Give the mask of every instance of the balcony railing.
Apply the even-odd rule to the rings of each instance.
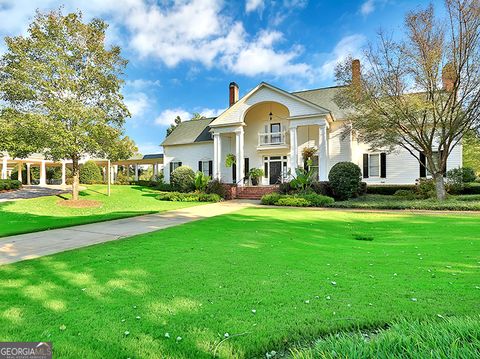
[[[286,145],[286,130],[281,132],[259,133],[258,134],[258,146],[277,146]]]

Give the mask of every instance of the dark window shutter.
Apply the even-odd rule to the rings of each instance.
[[[369,178],[369,158],[368,154],[363,154],[363,178]]]
[[[305,171],[309,171],[308,161],[306,159],[303,164],[303,167]]]
[[[421,152],[419,153],[420,167],[420,178],[425,178],[426,176],[426,160],[425,156],[423,152]]]
[[[212,176],[213,170],[213,161],[210,160],[209,163],[209,167],[208,172],[209,176]]]
[[[179,163],[179,167],[182,166],[182,162],[177,162]]]
[[[249,158],[244,158],[244,176],[247,177],[249,172]]]
[[[173,162],[170,162],[169,165],[169,173],[171,174],[173,171]]]
[[[202,172],[202,161],[198,161],[198,171]]]
[[[235,162],[232,166],[232,183],[234,183],[235,184],[237,180],[236,175],[236,166]]]
[[[381,153],[380,156],[380,166],[381,164],[380,173],[380,177],[382,178],[386,178],[386,153]]]
[[[268,162],[265,162],[264,165],[264,175],[267,179],[269,177],[268,170]]]

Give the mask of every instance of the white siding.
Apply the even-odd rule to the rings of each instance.
[[[181,161],[182,165],[191,167],[196,173],[198,170],[198,161],[213,161],[213,141],[205,142],[171,146],[164,146],[164,178],[165,182],[169,183],[170,177],[170,162],[175,161],[173,162]]]
[[[335,163],[342,162],[355,162],[355,158],[353,156],[352,152],[351,135],[346,135],[345,137],[344,131],[343,122],[335,122],[330,125],[328,140],[329,138],[328,147],[329,158],[328,165],[328,173]]]

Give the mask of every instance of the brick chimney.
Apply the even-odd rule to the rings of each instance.
[[[360,60],[358,59],[354,59],[352,62],[351,68],[352,72],[352,84],[355,88],[360,89],[361,81],[361,69]]]
[[[235,82],[231,82],[229,86],[229,106],[231,106],[237,102],[239,98],[239,87]]]
[[[442,76],[443,90],[450,92],[453,90],[455,81],[456,80],[455,69],[453,65],[450,63],[448,63],[443,67],[442,72]]]

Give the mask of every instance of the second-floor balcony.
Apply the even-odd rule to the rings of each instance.
[[[279,132],[274,132],[258,133],[258,148],[262,148],[269,147],[267,148],[276,147],[283,147],[287,146],[287,133],[286,131],[283,131]]]

